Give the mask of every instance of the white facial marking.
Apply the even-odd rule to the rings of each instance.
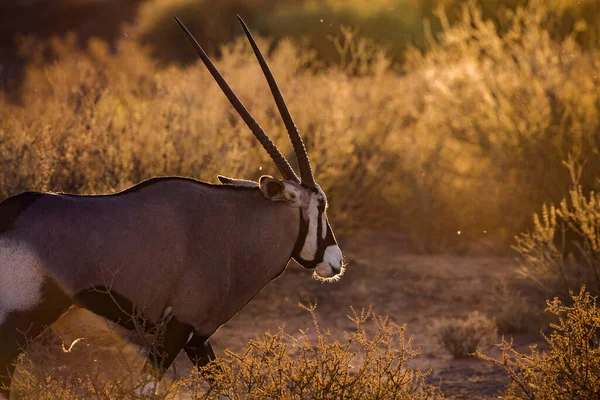
[[[31,309],[40,303],[42,295],[41,288],[44,281],[43,271],[41,261],[36,255],[33,250],[23,243],[8,239],[0,239],[0,324],[9,313],[15,311],[23,311]]]
[[[314,276],[317,280],[332,282],[338,281],[345,272],[345,268],[343,264],[343,257],[340,248],[336,245],[326,247],[323,262],[317,265]]]
[[[317,243],[317,230],[318,226],[317,222],[318,214],[318,200],[315,196],[311,196],[309,204],[306,211],[306,216],[308,225],[308,229],[304,243],[303,247],[300,253],[300,257],[306,261],[310,261],[314,260],[318,248]]]
[[[187,338],[186,344],[190,342],[190,341],[194,335],[194,332],[191,332],[189,335],[188,340]]]
[[[301,198],[302,193],[299,189],[293,186],[289,185],[285,185],[284,196],[287,200],[292,201],[296,201]]]

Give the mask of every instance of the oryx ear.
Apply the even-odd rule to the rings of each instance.
[[[229,184],[231,183],[233,179],[231,178],[226,177],[221,175],[218,175],[217,177],[219,181],[223,184]]]
[[[282,181],[273,178],[269,176],[261,176],[259,182],[259,186],[262,193],[265,198],[269,200],[274,201],[285,200],[284,195],[284,191],[285,189]]]
[[[281,201],[296,202],[301,197],[298,189],[288,182],[276,179],[269,176],[260,176],[259,185],[261,192],[266,199],[273,201]]]
[[[236,179],[230,178],[220,175],[218,175],[218,179],[222,184],[240,187],[258,187],[259,185],[258,183],[253,181],[240,179]]]

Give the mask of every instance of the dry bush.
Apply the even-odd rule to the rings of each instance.
[[[600,15],[600,11],[595,0],[581,0],[577,1],[565,0],[481,0],[475,2],[481,8],[484,18],[490,18],[498,25],[503,33],[510,29],[510,20],[505,17],[520,7],[537,6],[541,5],[547,9],[550,18],[544,22],[544,27],[549,30],[553,38],[560,41],[571,35],[576,31],[575,39],[584,47],[598,47],[600,43],[600,32],[597,22]],[[450,20],[460,19],[461,9],[464,4],[474,0],[437,0],[432,8],[443,6],[447,13]]]
[[[516,237],[515,249],[519,252],[521,258],[520,273],[523,277],[533,281],[546,296],[563,295],[585,284],[595,294],[600,293],[600,195],[594,192],[585,194],[578,181],[582,169],[571,161],[568,165],[572,176],[572,187],[567,198],[563,198],[558,206],[544,205],[541,214],[534,214],[534,226],[532,231],[523,233]]]
[[[503,277],[495,284],[493,295],[494,303],[493,315],[499,332],[503,334],[512,333],[539,333],[544,324],[544,316],[542,310],[535,306],[536,303],[543,304],[543,300],[540,298],[539,293],[528,285],[523,284],[524,282],[513,277]]]
[[[405,326],[399,326],[388,319],[375,315],[371,310],[353,311],[349,317],[355,326],[348,332],[344,332],[343,339],[336,339],[330,331],[321,328],[311,307],[314,331],[302,330],[293,335],[287,334],[282,326],[276,334],[266,333],[249,342],[245,351],[237,353],[227,350],[225,355],[204,368],[203,375],[212,377],[210,384],[195,369],[191,374],[171,383],[164,385],[157,395],[149,393],[140,394],[140,390],[151,381],[144,377],[137,378],[135,371],[116,379],[99,379],[98,375],[85,375],[89,367],[75,374],[71,368],[60,367],[41,373],[38,367],[26,359],[20,363],[19,377],[12,386],[20,398],[60,399],[93,398],[159,399],[183,396],[198,399],[269,399],[273,398],[292,399],[329,399],[352,398],[405,399],[422,399],[443,398],[439,388],[425,382],[431,371],[423,372],[407,368],[406,363],[418,355],[418,350],[411,348],[412,338],[405,338]],[[84,352],[74,356],[83,357]],[[90,351],[89,346],[81,351]]]
[[[479,8],[471,5],[462,7],[462,20],[453,25],[441,13],[444,29],[438,44],[425,54],[415,51],[408,56],[407,72],[415,78],[422,77],[413,109],[419,110],[411,127],[412,148],[419,149],[419,155],[403,159],[405,170],[422,170],[414,186],[416,212],[423,219],[434,217],[443,224],[413,226],[414,234],[435,244],[450,240],[456,247],[462,241],[470,242],[486,237],[507,240],[512,232],[521,232],[532,212],[544,201],[560,199],[568,186],[569,176],[561,162],[571,153],[588,162],[589,172],[600,168],[597,115],[600,111],[600,81],[597,77],[600,55],[595,51],[584,51],[571,36],[557,42],[543,23],[550,18],[548,9],[540,4],[518,9],[507,17],[510,27],[504,35],[492,21],[484,19]],[[597,184],[592,174],[588,172],[582,176],[581,184],[588,188]]]
[[[510,399],[552,400],[571,399],[597,399],[600,395],[600,312],[595,299],[583,287],[577,295],[570,292],[573,306],[565,306],[557,298],[547,302],[547,311],[558,318],[558,322],[549,326],[554,330],[549,335],[544,337],[547,343],[547,350],[541,350],[532,345],[530,354],[523,354],[514,349],[511,343],[504,341],[497,346],[502,350],[502,359],[496,359],[480,354],[479,356],[504,368],[508,374],[510,382],[505,398]]]
[[[219,396],[235,399],[268,399],[272,398],[293,399],[328,399],[351,398],[394,399],[415,399],[438,398],[442,396],[437,387],[424,383],[429,372],[423,373],[419,370],[411,370],[406,367],[407,361],[417,356],[419,352],[411,348],[412,338],[405,339],[405,326],[400,326],[388,319],[375,315],[370,310],[354,311],[349,317],[355,327],[349,332],[344,332],[344,340],[337,340],[330,331],[320,328],[314,313],[314,308],[309,308],[313,318],[314,332],[311,336],[306,330],[294,335],[286,334],[282,327],[276,334],[267,333],[249,342],[248,347],[243,353],[227,352],[227,357],[218,359],[206,370],[214,377],[214,382],[206,391],[204,382],[194,379],[186,385],[195,398],[212,398]]]
[[[497,339],[497,329],[495,320],[489,318],[477,311],[474,311],[468,314],[466,318],[441,318],[434,321],[431,326],[431,332],[437,339],[440,345],[449,352],[456,358],[471,356],[476,351],[489,346],[495,343]]]

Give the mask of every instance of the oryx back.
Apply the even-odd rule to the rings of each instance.
[[[273,214],[272,210],[284,209],[265,200],[257,188],[239,188],[209,185],[190,179],[152,179],[117,195],[83,196],[39,194],[13,198],[10,202],[29,201],[20,210],[11,227],[0,235],[0,273],[8,276],[0,292],[2,297],[0,311],[25,310],[43,302],[42,286],[48,279],[56,283],[67,296],[84,301],[99,298],[104,291],[135,306],[137,313],[153,322],[158,321],[168,307],[187,323],[199,328],[206,323],[221,324],[237,311],[238,301],[227,303],[231,310],[214,321],[204,321],[206,315],[214,316],[232,286],[239,290],[238,280],[245,283],[246,276],[231,276],[231,271],[251,261],[268,264],[274,262],[283,269],[290,255],[288,249],[277,252],[277,246],[271,245],[275,254],[267,256],[263,249],[287,233],[292,244],[298,228],[281,228],[281,218],[288,214]],[[237,291],[241,294],[240,307],[257,293],[251,291]],[[110,303],[109,295],[102,303]]]

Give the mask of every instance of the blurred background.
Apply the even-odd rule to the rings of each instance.
[[[398,245],[421,253],[509,252],[514,236],[532,226],[532,214],[541,210],[543,203],[558,203],[576,183],[587,191],[600,189],[599,69],[600,9],[597,0],[480,0],[221,0],[20,0],[0,3],[0,199],[29,189],[92,193],[116,191],[155,175],[177,174],[215,182],[217,174],[252,179],[277,172],[202,66],[171,16],[176,13],[195,35],[250,110],[291,161],[294,157],[262,74],[243,38],[235,14],[241,14],[260,41],[307,145],[319,182],[330,196],[332,221],[347,232],[358,229],[400,232],[407,238]]]

